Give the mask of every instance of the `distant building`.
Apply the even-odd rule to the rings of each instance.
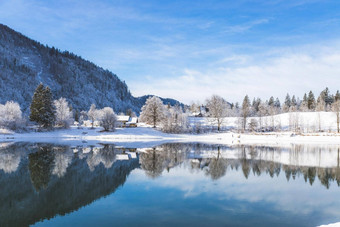
[[[203,105],[201,106],[199,106],[199,112],[194,112],[193,111],[192,116],[197,117],[203,117],[207,115],[207,112],[209,112],[208,108]]]
[[[125,115],[118,115],[117,118],[117,125],[115,126],[120,127],[137,127],[138,118],[136,117],[132,117]]]

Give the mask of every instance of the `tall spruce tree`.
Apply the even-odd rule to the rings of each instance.
[[[286,97],[284,102],[283,109],[284,112],[288,112],[290,108],[291,104],[291,99],[289,94],[287,93]]]
[[[43,84],[41,82],[36,89],[33,96],[32,101],[30,108],[30,120],[36,122],[41,126],[45,128],[49,128],[53,126],[55,119],[55,112],[53,104],[52,95],[50,88],[48,87],[45,88]]]
[[[307,106],[309,110],[314,110],[316,106],[315,97],[312,91],[310,91],[308,95],[307,102]]]
[[[44,87],[42,83],[40,83],[37,87],[32,98],[32,102],[30,106],[30,114],[29,118],[31,122],[32,121],[39,123],[37,124],[42,124],[41,119],[41,114],[44,110],[43,99]]]
[[[49,87],[47,86],[44,91],[43,96],[44,107],[45,109],[43,117],[43,127],[47,128],[51,128],[54,124],[55,120],[55,108],[53,104],[53,100],[52,93]]]
[[[274,107],[274,101],[275,103],[274,98],[275,97],[271,96],[268,102],[268,105],[272,107],[273,105]]]
[[[334,95],[334,100],[335,102],[340,100],[340,93],[338,89],[335,96]]]
[[[281,106],[281,104],[279,98],[276,98],[275,103],[274,101],[274,106],[279,109]]]

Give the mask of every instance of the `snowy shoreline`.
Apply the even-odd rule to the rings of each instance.
[[[250,145],[279,145],[281,146],[293,144],[340,144],[340,134],[332,133],[313,133],[296,135],[291,132],[259,133],[255,134],[247,133],[242,134],[231,132],[196,134],[172,134],[164,133],[155,129],[146,127],[128,128],[119,128],[114,132],[100,132],[101,128],[90,129],[90,128],[77,129],[75,126],[69,129],[57,130],[49,132],[12,133],[4,134],[0,134],[0,142],[40,142],[64,144],[77,145],[85,143],[89,145],[94,144],[103,143],[126,144],[142,146],[154,146],[165,143],[201,143],[212,144],[235,145],[239,144]]]

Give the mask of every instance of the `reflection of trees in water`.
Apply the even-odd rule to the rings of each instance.
[[[165,168],[164,162],[165,158],[162,151],[158,150],[155,149],[157,148],[153,148],[144,153],[141,153],[140,156],[140,161],[141,167],[149,177],[154,178],[155,178],[161,175],[161,174]]]
[[[119,186],[123,185],[131,171],[139,166],[138,159],[122,161],[117,161],[110,165],[110,169],[105,167],[105,162],[90,171],[86,158],[91,157],[94,153],[103,151],[103,156],[109,160],[113,160],[112,155],[113,147],[104,147],[86,154],[83,159],[76,158],[79,154],[73,154],[73,150],[66,146],[36,145],[30,145],[22,149],[26,152],[16,172],[10,174],[6,174],[0,171],[0,185],[5,185],[0,187],[0,226],[27,226],[40,220],[53,217],[58,214],[64,215],[90,203],[97,199],[110,194],[114,192]]]
[[[203,171],[214,180],[219,179],[225,175],[228,168],[237,170],[241,169],[246,180],[252,172],[256,176],[266,173],[271,177],[278,177],[282,171],[288,181],[291,179],[295,180],[297,176],[303,177],[305,181],[312,185],[317,177],[323,186],[329,188],[331,182],[335,180],[340,187],[339,148],[332,148],[322,149],[315,147],[308,147],[308,152],[319,157],[320,162],[322,159],[322,152],[334,152],[335,149],[338,154],[338,163],[337,167],[328,168],[320,167],[299,165],[301,160],[304,156],[301,157],[302,152],[307,148],[302,145],[294,145],[290,148],[271,147],[261,146],[244,146],[232,147],[213,145],[191,144],[164,144],[164,145],[151,149],[140,155],[141,168],[146,171],[147,175],[153,178],[160,176],[165,169],[169,170],[174,167],[180,165],[188,160],[187,164],[189,171],[193,172],[198,170]],[[289,153],[289,163],[293,163],[292,165],[288,164],[283,164],[277,161],[281,155],[283,151]],[[233,150],[234,158],[228,158],[225,154]]]
[[[182,150],[182,149],[187,147],[180,146],[179,144],[174,144],[170,145],[166,144],[148,150],[140,154],[139,159],[141,166],[141,168],[145,171],[146,175],[152,178],[156,178],[162,174],[163,170],[167,169],[168,171],[179,164],[184,162],[185,156],[186,151]]]
[[[113,145],[104,145],[104,147],[102,148],[94,147],[87,157],[87,163],[91,171],[93,171],[97,165],[98,166],[101,162],[105,167],[106,168],[111,168],[116,159],[116,155],[115,148]]]
[[[218,152],[217,157],[212,158],[209,163],[209,168],[206,169],[206,175],[210,175],[210,177],[214,180],[216,180],[220,178],[226,174],[227,166],[227,160],[222,158],[220,154],[220,147],[218,147]]]
[[[27,144],[22,143],[18,144],[0,143],[0,170],[4,170],[4,173],[14,173],[18,168],[20,164],[22,156],[25,156],[27,151],[25,145]]]
[[[57,175],[59,178],[64,176],[66,174],[67,168],[71,163],[72,161],[73,155],[68,147],[62,148],[64,147],[57,147],[59,148],[54,148],[54,167],[52,171],[52,174]]]
[[[43,188],[46,188],[50,179],[51,174],[51,170],[53,166],[54,155],[52,152],[52,147],[50,146],[44,146],[46,147],[41,147],[39,151],[34,153],[29,154],[29,169],[32,183],[36,190],[39,191]]]

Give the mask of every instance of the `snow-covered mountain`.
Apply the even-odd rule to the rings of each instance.
[[[67,51],[61,51],[53,47],[45,46],[19,33],[4,25],[0,24],[0,104],[12,99],[19,103],[24,112],[28,112],[34,90],[40,82],[49,86],[52,90],[55,99],[62,97],[67,99],[74,109],[81,110],[87,110],[93,102],[99,109],[108,106],[112,107],[117,112],[125,112],[128,108],[138,113],[145,100],[145,96],[138,98],[132,96],[125,82],[120,80],[115,74],[96,65],[74,54]],[[166,104],[170,101],[166,99],[164,102]],[[172,104],[177,100],[171,100]]]

